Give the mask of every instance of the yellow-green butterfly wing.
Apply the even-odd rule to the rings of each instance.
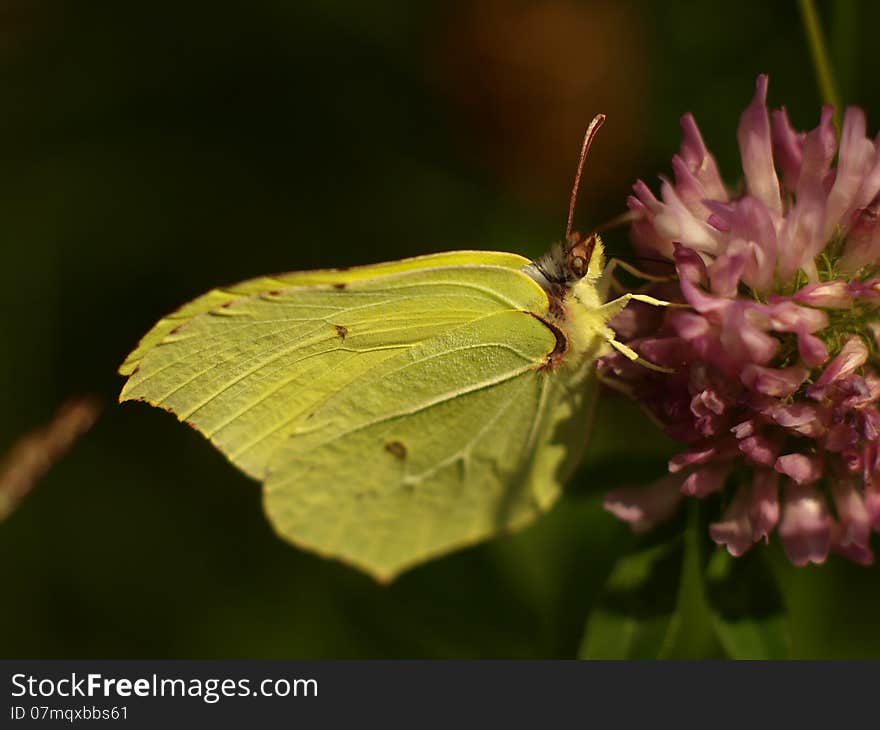
[[[418,562],[528,522],[553,503],[583,444],[593,392],[591,364],[605,345],[602,317],[592,312],[600,303],[591,282],[576,302],[558,300],[525,271],[531,262],[514,254],[464,251],[350,269],[293,273],[253,280],[204,295],[157,323],[120,368],[129,377],[119,400],[143,400],[173,412],[205,435],[240,469],[264,483],[265,509],[278,532],[293,543],[356,565],[383,580]],[[577,323],[578,333],[567,333],[564,325]]]
[[[197,315],[216,309],[231,301],[247,295],[260,294],[296,286],[328,285],[341,282],[345,283],[424,268],[459,265],[482,264],[518,269],[528,264],[529,260],[515,254],[485,251],[453,251],[367,266],[354,267],[346,270],[337,269],[289,272],[272,276],[258,277],[221,289],[215,289],[195,299],[161,320],[143,337],[137,347],[126,359],[119,369],[120,375],[131,375],[147,351],[163,340],[165,336],[181,324]]]

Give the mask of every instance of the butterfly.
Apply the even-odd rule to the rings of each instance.
[[[595,117],[584,137],[564,241],[535,262],[511,252],[454,251],[365,266],[289,273],[258,278],[208,292],[157,322],[119,368],[127,378],[119,401],[138,400],[168,410],[203,434],[242,472],[263,483],[264,508],[278,535],[299,546],[347,562],[384,581],[429,558],[527,524],[553,504],[582,453],[596,393],[595,361],[614,347],[635,360],[636,354],[615,340],[607,322],[633,298],[658,303],[648,296],[628,294],[608,303],[602,240],[596,233],[584,237],[570,229],[585,154],[605,116]]]

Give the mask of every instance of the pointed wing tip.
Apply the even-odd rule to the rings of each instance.
[[[117,367],[116,373],[126,379],[118,395],[118,403],[134,400],[145,400],[144,398],[140,398],[130,395],[133,376],[139,371],[141,363],[141,358],[134,359],[131,354]]]
[[[185,423],[195,430],[201,432],[198,426],[167,405],[146,395],[136,394],[132,394],[130,388],[131,382],[129,379],[121,390],[117,400],[119,404],[127,402],[137,402],[144,403],[174,416],[178,422]]]
[[[304,547],[306,551],[315,553],[326,559],[335,560],[368,576],[377,584],[383,588],[391,585],[404,573],[430,559],[419,559],[409,562],[399,563],[392,567],[386,566],[371,565],[359,560],[354,560],[347,556],[320,552],[312,548]]]
[[[119,365],[116,372],[123,377],[129,377],[136,371],[140,361],[138,360],[128,360],[128,359]]]
[[[400,571],[389,572],[379,571],[373,571],[363,567],[358,568],[368,575],[379,585],[383,587],[389,587],[396,579],[400,575]]]
[[[143,396],[131,395],[129,387],[129,382],[126,382],[119,394],[117,400],[120,405],[127,402],[142,402],[155,407],[162,407]]]

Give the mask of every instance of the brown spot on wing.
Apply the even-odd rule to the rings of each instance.
[[[407,450],[404,444],[399,441],[391,441],[386,443],[385,448],[386,450],[400,460],[404,460],[407,455]]]
[[[343,340],[344,340],[348,332],[348,330],[345,326],[336,324],[338,325],[334,325],[338,336]]]
[[[347,288],[347,284],[343,283],[339,282],[341,283],[334,283],[332,287],[338,290],[343,290]]]

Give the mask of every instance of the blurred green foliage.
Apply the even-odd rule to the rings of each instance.
[[[604,489],[661,474],[671,447],[633,407],[611,397],[604,402],[587,463],[553,512],[533,528],[419,567],[386,589],[350,569],[298,551],[276,538],[262,514],[258,486],[236,472],[199,436],[153,408],[116,405],[116,366],[154,320],[189,298],[218,285],[273,271],[370,262],[451,248],[495,248],[536,256],[562,231],[570,181],[540,167],[549,158],[575,162],[581,127],[599,110],[609,115],[588,167],[578,217],[585,228],[622,212],[629,182],[666,171],[679,143],[678,116],[693,110],[727,180],[737,180],[736,122],[760,71],[771,74],[771,105],[786,104],[797,126],[814,125],[820,101],[795,3],[614,2],[614,34],[605,34],[609,3],[544,0],[486,3],[475,17],[472,3],[255,0],[246,4],[67,2],[7,0],[0,7],[0,227],[4,242],[0,443],[6,444],[46,420],[69,393],[98,392],[109,402],[103,419],[0,529],[3,657],[115,658],[576,657],[590,609],[607,603],[606,579],[637,541],[600,507]],[[745,655],[789,652],[797,657],[877,657],[880,653],[880,568],[864,569],[834,558],[822,568],[793,569],[773,545],[749,559],[763,566],[760,580],[730,566],[713,569],[715,585],[690,608],[688,626],[724,625],[719,637],[745,636]],[[880,88],[874,83],[880,58],[869,52],[880,15],[877,4],[843,0],[819,4],[845,100],[863,105],[875,127],[880,119]],[[544,108],[574,131],[533,146],[511,142],[487,156],[487,140],[528,140]],[[504,44],[504,64],[486,39],[509,15],[525,13],[528,42]],[[787,609],[787,638],[781,643],[737,622],[744,614],[779,621],[779,602]],[[554,44],[561,17],[577,17],[590,31],[579,44]],[[627,248],[624,230],[606,237],[612,253]],[[700,635],[685,637],[683,647],[702,645]],[[714,550],[704,539],[699,554],[707,560]]]

